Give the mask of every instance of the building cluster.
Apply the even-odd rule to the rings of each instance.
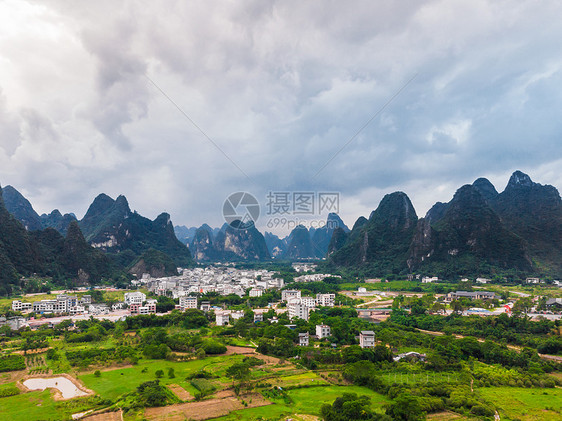
[[[296,263],[292,263],[292,267],[297,273],[306,272],[312,272],[316,270],[317,266],[316,264],[306,263],[298,263],[294,262]]]
[[[290,319],[296,318],[306,320],[308,320],[310,311],[314,310],[317,306],[326,307],[333,307],[335,300],[335,294],[316,294],[316,297],[303,297],[300,290],[282,290],[282,301],[287,302],[287,308]]]
[[[157,300],[153,299],[147,300],[146,296],[143,292],[139,291],[129,293],[125,293],[124,298],[124,303],[129,309],[131,315],[141,315],[152,314],[156,313],[156,308]]]
[[[285,284],[282,278],[274,278],[275,272],[264,270],[242,270],[226,266],[211,266],[204,268],[183,269],[181,275],[161,278],[144,278],[133,282],[138,285],[143,283],[148,290],[158,295],[170,296],[175,299],[193,294],[202,294],[213,292],[223,295],[235,294],[241,296],[246,295],[246,291],[250,288],[250,296],[259,297],[268,289],[282,288]]]
[[[95,311],[96,304],[92,304],[91,295],[83,295],[80,299],[76,296],[70,295],[60,294],[53,299],[43,300],[32,303],[15,300],[12,303],[12,311],[24,311],[31,310],[37,313],[59,313],[78,314]]]
[[[485,291],[477,291],[473,292],[463,291],[458,291],[454,292],[451,292],[445,295],[444,302],[450,302],[461,298],[465,298],[473,300],[487,300],[496,299],[500,297],[493,292]]]
[[[31,303],[18,300],[12,301],[12,310],[20,312],[25,311],[31,311],[41,314],[59,314],[78,315],[82,314],[97,315],[109,314],[112,311],[120,310],[128,308],[132,315],[156,313],[156,300],[147,300],[146,295],[139,291],[126,293],[125,292],[124,301],[115,303],[110,306],[104,303],[92,303],[91,295],[84,295],[79,298],[73,295],[59,294],[54,299],[42,300]]]
[[[296,277],[294,279],[295,282],[320,282],[324,280],[325,278],[330,277],[335,277],[340,278],[342,277],[338,275],[324,274],[315,273],[311,274],[307,274]]]

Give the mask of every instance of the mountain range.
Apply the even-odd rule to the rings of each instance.
[[[60,281],[71,278],[75,283],[87,283],[92,280],[99,280],[116,277],[116,268],[115,262],[104,253],[90,246],[84,238],[76,221],[72,221],[67,227],[65,236],[53,228],[30,231],[7,210],[3,198],[3,189],[0,189],[0,295],[7,295],[25,288],[23,276],[37,276],[51,277]]]
[[[336,213],[329,214],[325,224],[319,228],[295,227],[287,237],[281,238],[267,231],[264,236],[254,227],[241,229],[234,223],[217,229],[205,224],[200,227],[173,226],[167,213],[162,213],[153,221],[131,210],[124,195],[114,199],[104,194],[97,196],[82,219],[78,221],[74,214],[62,215],[58,210],[39,216],[26,198],[10,185],[2,189],[3,200],[0,205],[0,278],[17,284],[18,276],[36,273],[84,279],[109,276],[125,269],[134,273],[148,272],[158,276],[174,273],[177,266],[186,266],[197,262],[323,259],[329,270],[348,268],[367,276],[395,274],[425,273],[443,276],[500,274],[513,273],[521,276],[534,274],[558,277],[562,276],[562,201],[556,187],[534,183],[527,174],[515,171],[503,192],[499,193],[489,180],[482,178],[460,188],[448,203],[438,202],[420,219],[408,197],[403,191],[387,194],[368,218],[360,216],[350,230]],[[73,263],[70,255],[75,252],[79,254]]]
[[[418,219],[409,199],[404,193],[398,192],[385,196],[378,207],[368,219],[360,217],[349,234],[335,232],[330,247],[328,260],[330,266],[351,268],[373,275],[418,273],[423,272],[444,276],[465,275],[491,275],[500,273],[537,274],[559,277],[562,273],[562,206],[559,192],[552,186],[535,183],[524,173],[516,170],[511,177],[504,191],[499,194],[489,180],[482,178],[476,180],[473,184],[462,186],[448,203],[436,203],[427,213],[424,218]]]
[[[27,199],[10,185],[0,189],[2,200],[0,204],[0,284],[7,291],[18,287],[19,275],[33,275],[50,276],[57,280],[68,279],[83,282],[96,282],[103,279],[120,277],[128,271],[135,274],[149,273],[154,276],[174,275],[178,266],[190,266],[193,262],[189,249],[176,238],[169,214],[163,213],[153,221],[130,210],[127,200],[123,195],[114,200],[103,193],[95,198],[82,220],[78,221],[74,214],[62,215],[58,210],[39,216]]]
[[[310,259],[318,259],[326,256],[333,232],[338,228],[347,233],[349,229],[337,214],[330,213],[325,224],[316,229],[312,228],[308,229],[301,225],[294,228],[288,236],[282,239],[272,233],[266,231],[263,236],[254,228],[247,230],[230,229],[229,225],[225,224],[220,228],[211,228],[207,223],[198,228],[188,228],[184,226],[178,226],[174,227],[177,236],[189,245],[195,259],[202,262],[214,261],[267,260],[271,258],[291,260]]]

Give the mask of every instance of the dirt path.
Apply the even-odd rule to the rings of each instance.
[[[221,399],[211,399],[199,402],[193,402],[157,408],[149,408],[145,410],[145,417],[149,420],[184,421],[185,419],[198,420],[204,420],[223,416],[233,411],[249,408],[264,406],[271,404],[271,403],[258,394],[244,395],[242,398],[248,405],[244,406],[241,401],[233,397]]]
[[[180,385],[174,384],[170,384],[167,386],[180,400],[185,401],[193,400],[194,398],[191,394],[182,387]]]
[[[117,412],[107,412],[99,414],[89,416],[82,418],[81,419],[81,420],[86,421],[121,421],[123,420],[122,413],[121,411]]]

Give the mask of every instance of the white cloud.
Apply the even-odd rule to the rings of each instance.
[[[562,10],[558,2],[508,1],[440,1],[416,2],[301,2],[297,1],[195,2],[169,1],[165,6],[151,1],[97,2],[0,2],[0,182],[21,189],[41,212],[57,207],[81,215],[98,192],[127,195],[132,207],[152,218],[166,209],[176,223],[220,225],[222,201],[232,191],[247,190],[263,198],[269,189],[319,189],[341,192],[346,199],[346,223],[376,207],[383,194],[399,189],[409,194],[420,216],[437,200],[448,200],[458,186],[485,175],[505,183],[510,172],[521,167],[539,182],[560,182],[553,169],[562,156],[561,123],[557,111],[562,108],[560,46],[562,30],[557,19]],[[416,73],[418,77],[315,178],[317,171]],[[144,75],[148,75],[250,178],[224,157]]]

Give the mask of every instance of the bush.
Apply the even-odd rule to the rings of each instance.
[[[137,389],[138,402],[140,406],[145,407],[151,407],[164,406],[173,400],[171,397],[171,392],[164,386],[160,385],[159,380],[145,382],[138,386]]]
[[[473,414],[477,416],[486,417],[492,417],[495,413],[495,412],[492,408],[479,404],[477,405],[473,406],[471,410],[471,414]]]
[[[0,372],[23,370],[26,368],[25,361],[24,357],[20,355],[8,355],[0,358]]]
[[[203,342],[201,347],[205,352],[207,354],[221,354],[226,353],[227,349],[225,345],[219,342],[209,339]]]
[[[0,387],[0,397],[6,397],[18,395],[21,391],[14,385],[6,385],[8,386],[4,386]]]
[[[100,377],[101,375],[101,374],[100,370],[96,370],[94,373],[95,378],[96,377]]]

